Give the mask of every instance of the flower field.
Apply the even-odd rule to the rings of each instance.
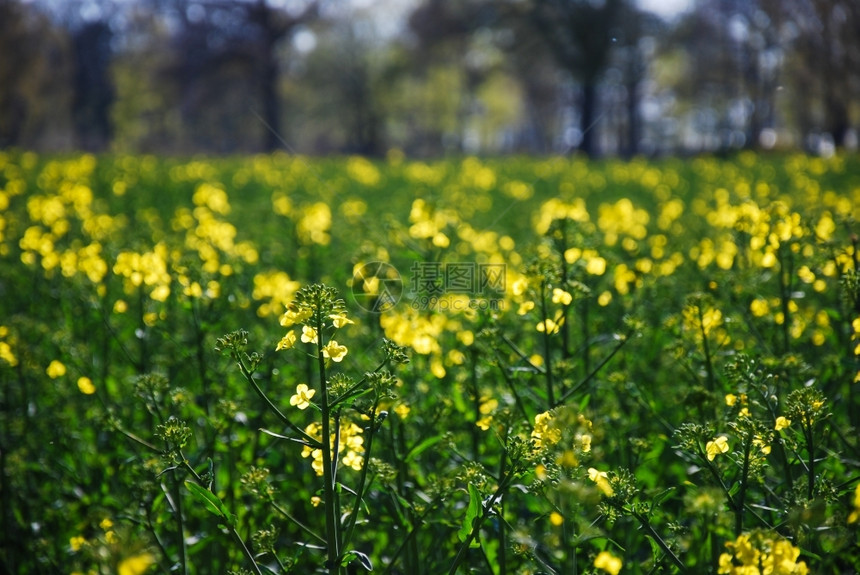
[[[393,153],[385,160],[272,156],[185,160],[150,157],[48,156],[0,151],[0,500],[2,573],[181,573],[590,574],[846,574],[860,571],[860,157],[740,154],[736,157],[592,162],[574,158],[446,159],[423,164]]]

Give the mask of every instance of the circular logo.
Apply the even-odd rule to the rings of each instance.
[[[367,311],[374,313],[382,313],[392,308],[399,302],[403,292],[403,283],[400,275],[396,268],[387,262],[370,262],[363,265],[354,272],[352,280],[351,289],[354,299],[359,306]]]

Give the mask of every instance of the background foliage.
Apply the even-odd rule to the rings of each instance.
[[[52,151],[78,149],[130,153],[265,152],[278,149],[314,154],[337,152],[379,156],[396,147],[412,157],[435,157],[445,153],[564,153],[576,149],[593,156],[760,149],[803,149],[817,154],[857,145],[858,106],[853,94],[860,92],[860,9],[855,2],[840,0],[689,1],[685,12],[660,18],[632,0],[355,0],[151,0],[128,2],[121,0],[1,0],[0,13],[0,146]]]

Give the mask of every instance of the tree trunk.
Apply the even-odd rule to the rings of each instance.
[[[596,107],[597,87],[595,83],[590,81],[586,81],[583,86],[582,104],[581,111],[580,122],[581,140],[577,149],[591,158],[597,156],[597,145],[595,137],[596,134],[595,125],[598,119],[595,117],[596,113]]]
[[[282,138],[280,134],[280,103],[277,92],[279,81],[279,70],[277,62],[274,57],[274,43],[271,38],[267,38],[262,51],[261,76],[261,93],[263,113],[263,119],[265,123],[262,143],[264,152],[272,152],[282,147]]]

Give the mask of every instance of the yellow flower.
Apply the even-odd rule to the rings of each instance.
[[[538,323],[536,327],[537,331],[542,333],[545,332],[552,334],[556,333],[559,330],[560,324],[557,323],[552,319],[547,318],[546,320]]]
[[[597,256],[590,259],[589,260],[586,265],[586,270],[588,274],[600,276],[604,274],[606,269],[607,263],[605,259],[599,256]]]
[[[92,382],[90,378],[83,376],[77,380],[77,385],[82,394],[91,395],[96,392],[96,389]]]
[[[534,309],[535,305],[534,301],[527,300],[520,303],[517,313],[519,315],[524,315],[533,309]]]
[[[342,460],[343,465],[351,468],[356,471],[361,471],[363,462],[363,457],[359,454],[353,451],[349,451],[346,455]]]
[[[282,327],[289,327],[295,324],[303,322],[311,317],[312,313],[311,309],[304,309],[300,311],[296,310],[288,310],[280,317],[279,322]]]
[[[476,426],[485,431],[489,429],[492,423],[493,419],[493,415],[485,415],[480,419],[476,422]]]
[[[771,447],[764,439],[756,436],[753,440],[753,445],[759,448],[763,455],[768,455],[771,451]]]
[[[335,362],[341,362],[348,352],[347,346],[339,345],[335,340],[331,340],[327,345],[323,347],[323,352],[324,356],[331,359]]]
[[[106,531],[110,529],[113,525],[113,523],[109,518],[105,518],[99,524],[102,529],[102,530]]]
[[[309,326],[303,326],[302,331],[301,341],[305,343],[317,343],[317,333],[315,329]]]
[[[556,445],[561,439],[561,431],[558,426],[552,423],[553,417],[552,412],[543,412],[535,416],[535,422],[531,437],[535,444],[536,448],[540,449],[546,446]]]
[[[551,524],[556,527],[561,526],[564,522],[564,518],[559,512],[553,511],[550,515],[549,519]]]
[[[594,567],[612,575],[618,575],[621,569],[623,564],[621,559],[614,556],[607,551],[601,551],[594,560]]]
[[[730,407],[734,406],[737,401],[737,396],[733,394],[727,394],[725,397],[725,401],[726,405]]]
[[[55,379],[62,376],[66,374],[66,369],[65,365],[61,362],[57,360],[53,360],[46,369],[46,373],[51,379]]]
[[[770,307],[767,300],[763,298],[757,298],[750,303],[750,310],[752,314],[756,317],[762,317],[766,315],[770,312]]]
[[[608,480],[608,474],[604,471],[599,471],[594,468],[589,468],[588,471],[589,479],[596,483],[598,488],[609,498],[615,493]]]
[[[311,503],[313,507],[317,507],[322,503],[322,499],[318,496],[312,496],[311,499]]]
[[[568,292],[564,290],[557,288],[553,288],[552,302],[556,304],[569,305],[572,301],[572,295]]]
[[[734,572],[733,557],[730,553],[722,553],[719,558],[719,565],[717,573],[721,575],[729,575]]]
[[[726,436],[720,436],[711,441],[708,442],[706,446],[707,460],[712,461],[716,456],[716,455],[728,452],[729,448],[728,444],[728,440]]]
[[[511,290],[514,296],[519,296],[525,293],[528,288],[528,280],[524,277],[521,276],[514,281],[511,285]]]
[[[155,559],[152,554],[148,552],[124,559],[118,566],[118,575],[141,575],[147,571],[151,565],[155,563]]]
[[[860,484],[858,484],[855,490],[853,503],[854,509],[850,514],[847,520],[848,524],[854,523],[860,520]]]
[[[292,348],[295,344],[297,339],[294,331],[292,329],[279,341],[276,347],[276,351],[282,350],[286,350]]]
[[[775,430],[779,431],[790,426],[791,424],[791,420],[783,416],[780,416],[776,419]]]
[[[79,551],[87,542],[86,538],[82,536],[74,536],[70,538],[70,546],[72,551],[75,552]]]
[[[583,434],[577,436],[581,443],[581,448],[584,453],[587,453],[591,451],[592,436],[589,434]]]
[[[354,322],[346,317],[345,315],[341,314],[333,314],[328,316],[331,320],[332,318],[332,322],[335,328],[341,328],[349,324],[354,324]]]
[[[298,409],[303,410],[310,406],[310,401],[315,393],[315,389],[311,389],[305,384],[303,383],[296,386],[296,394],[291,397],[290,401],[290,405],[298,407]]]
[[[401,403],[394,408],[395,412],[401,420],[406,419],[408,416],[411,409],[409,405],[404,403]]]

